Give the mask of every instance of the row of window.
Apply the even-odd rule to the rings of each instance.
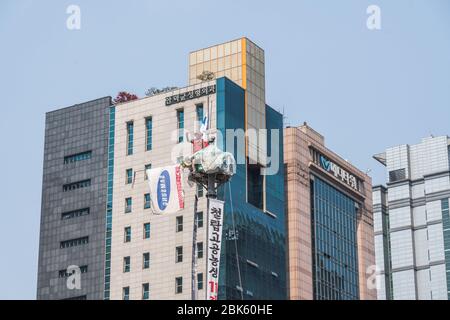
[[[132,155],[134,152],[134,121],[130,121],[126,123],[127,135],[127,155]],[[153,124],[152,117],[146,117],[145,120],[145,128],[146,132],[145,143],[145,150],[148,151],[152,150],[152,136]],[[179,144],[184,141],[184,130],[185,126],[184,119],[184,109],[177,109],[177,120],[178,140]],[[197,121],[202,122],[204,115],[204,111],[203,104],[199,104],[196,108]]]
[[[183,262],[183,246],[179,246],[175,248],[175,263],[179,263]],[[142,269],[149,269],[150,267],[150,254],[151,253],[147,252],[142,254]],[[127,256],[123,258],[123,273],[129,273],[131,270],[131,256]],[[197,242],[197,259],[202,259],[204,256],[204,247],[203,242],[199,242],[198,244]]]
[[[142,269],[149,269],[150,267],[150,253],[148,252],[144,253],[143,252],[142,261]],[[123,272],[126,273],[130,272],[131,270],[131,257],[129,256],[123,258]]]
[[[180,263],[183,262],[183,246],[179,246],[174,249],[176,249],[175,256],[176,257],[175,261],[176,263]],[[203,242],[199,242],[198,244],[197,242],[197,259],[202,259],[204,254],[204,249]]]
[[[129,197],[125,199],[125,208],[124,212],[127,213],[131,213],[132,211],[132,205],[133,201],[132,197]],[[150,209],[151,207],[151,202],[150,195],[151,194],[148,193],[144,194],[144,209]]]
[[[133,169],[131,167],[130,169],[126,169],[125,176],[125,184],[133,184],[135,177],[133,173]],[[144,181],[148,180],[148,177],[146,171],[150,169],[151,169],[151,164],[148,164],[144,166]]]
[[[62,241],[60,243],[60,248],[66,248],[78,246],[88,244],[89,242],[89,237],[87,236],[85,237],[84,237],[73,239]]]
[[[88,180],[79,181],[63,185],[63,192],[66,192],[75,190],[88,187],[91,186],[91,179],[86,179]]]
[[[132,155],[134,151],[134,121],[130,121],[126,123],[127,129],[127,155]],[[149,117],[145,119],[146,136],[145,148],[146,152],[152,150],[152,132],[153,126],[152,121],[152,117]]]
[[[70,219],[87,215],[91,214],[90,213],[90,208],[82,208],[84,209],[79,209],[71,211],[61,213],[61,219],[64,220]]]
[[[184,227],[183,228],[184,221],[183,216],[177,216],[176,219],[176,232],[182,232]],[[195,216],[195,220],[197,225],[197,228],[202,228],[203,226],[203,212],[199,211],[201,212],[196,212]]]
[[[59,271],[59,278],[66,278],[74,274],[76,272],[68,273],[66,269]],[[88,272],[88,266],[86,265],[84,266],[80,266],[79,268],[81,273],[83,274]]]
[[[177,216],[176,219],[176,232],[182,232],[184,228],[184,221],[183,216]],[[203,217],[203,212],[197,212],[195,215],[195,219],[197,226],[197,228],[202,228],[204,224]],[[143,226],[143,231],[144,239],[146,239],[150,238],[150,223],[145,223]],[[131,227],[129,226],[124,228],[124,235],[125,242],[130,242],[131,240]]]
[[[131,227],[129,226],[124,228],[124,242],[127,243],[131,242]],[[143,239],[149,239],[150,237],[150,223],[145,223],[143,226]]]
[[[88,151],[84,152],[67,156],[64,157],[64,164],[74,163],[77,162],[91,159],[92,155],[92,151]]]
[[[183,291],[183,277],[176,277],[175,280],[175,293],[180,295]],[[142,300],[146,300],[150,299],[150,287],[149,283],[143,283],[142,286]],[[197,276],[197,289],[202,291],[204,286],[203,273],[198,273]],[[122,288],[122,299],[125,300],[129,300],[130,298],[130,288],[131,287],[127,286]]]

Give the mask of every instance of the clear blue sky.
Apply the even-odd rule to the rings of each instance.
[[[95,1],[89,0],[51,1],[1,0],[0,5],[0,91],[2,100],[0,130],[2,181],[0,185],[1,209],[0,256],[0,299],[35,299],[38,250],[45,112],[106,95],[114,95],[123,88],[143,96],[146,88],[171,85],[184,87],[187,83],[187,61],[189,51],[243,36],[248,37],[265,49],[267,102],[274,107],[285,110],[288,125],[296,125],[306,121],[325,136],[329,147],[364,170],[371,169],[375,184],[384,182],[384,169],[370,157],[392,145],[418,142],[422,136],[450,134],[450,0],[347,0],[271,1],[159,0]],[[71,3],[81,6],[82,20],[80,32],[66,30],[66,9]],[[371,3],[381,6],[382,28],[379,32],[366,29],[366,9]]]

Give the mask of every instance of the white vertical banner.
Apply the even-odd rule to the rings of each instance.
[[[218,285],[219,281],[220,259],[222,235],[223,223],[223,214],[224,202],[216,199],[209,199],[208,220],[208,246],[207,265],[208,269],[207,272],[207,300],[218,300]]]
[[[184,209],[184,195],[182,179],[182,171],[179,165],[146,170],[150,190],[151,208],[155,214],[164,214],[176,212]]]

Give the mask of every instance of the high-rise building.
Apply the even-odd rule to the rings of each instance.
[[[262,166],[267,164],[266,140],[267,138],[264,131],[258,129],[266,129],[266,123],[265,78],[265,51],[247,38],[242,38],[236,40],[196,51],[190,53],[189,64],[189,85],[198,84],[201,80],[197,77],[204,72],[211,72],[215,74],[217,78],[226,77],[230,79],[240,86],[245,90],[245,129],[258,130],[258,136],[249,134],[246,140],[246,152],[251,162],[260,163]]]
[[[376,287],[370,280],[371,268],[375,263],[373,228],[371,178],[330,150],[325,145],[324,137],[305,124],[299,127],[289,127],[285,129],[284,140],[284,157],[286,169],[286,182],[288,257],[288,288],[289,298],[293,300],[357,300],[376,299]]]
[[[283,149],[283,116],[264,103],[264,52],[247,39],[243,38],[220,45],[190,53],[189,87],[169,91],[126,103],[114,105],[105,102],[102,119],[83,113],[83,105],[58,110],[65,123],[47,115],[47,127],[56,129],[46,131],[45,169],[41,233],[38,298],[137,299],[191,299],[192,249],[196,245],[198,266],[195,283],[198,299],[206,299],[206,249],[208,245],[206,234],[206,189],[185,185],[185,210],[162,216],[153,214],[145,169],[171,165],[180,161],[187,143],[185,134],[198,131],[203,115],[208,115],[211,130],[219,147],[234,154],[237,161],[237,171],[230,183],[219,188],[219,199],[225,200],[225,207],[219,287],[219,299],[286,299],[286,266]],[[58,276],[60,270],[65,270],[71,265],[82,266],[81,290],[69,290],[65,279]],[[74,212],[89,207],[89,214],[74,214],[73,219],[61,220],[60,211]],[[101,201],[99,210],[91,208],[92,204],[77,199],[84,196]],[[257,139],[251,140],[241,133],[250,128],[256,128]],[[193,244],[194,218],[198,225],[197,243]],[[66,164],[64,160],[73,156],[84,160]],[[194,195],[199,197],[198,210],[194,213]],[[54,191],[58,189],[67,190],[56,197]],[[59,149],[55,151],[46,145],[57,144]],[[97,218],[98,227],[89,220]],[[79,131],[80,135],[71,134],[72,130]],[[55,292],[47,296],[41,292]],[[66,166],[74,166],[73,172]],[[50,176],[47,170],[54,170]]]
[[[421,143],[414,145],[402,145],[390,148],[373,157],[387,167],[387,187],[377,186],[373,188],[376,257],[378,278],[378,298],[400,300],[446,300],[450,298],[450,222],[449,209],[450,187],[450,139],[446,136],[424,138]]]
[[[43,177],[38,274],[37,299],[103,299],[103,288],[105,245],[105,217],[107,180],[108,122],[111,98],[107,97],[47,113],[46,118]],[[84,284],[80,290],[69,291],[66,284],[69,273],[67,269],[71,266],[79,266],[81,271]]]

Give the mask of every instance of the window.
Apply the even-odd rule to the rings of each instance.
[[[441,207],[443,211],[448,211],[449,209],[449,199],[444,199],[442,200],[441,201]]]
[[[150,194],[148,193],[144,195],[144,209],[150,209],[151,207]]]
[[[64,164],[74,163],[77,162],[91,159],[92,155],[92,151],[88,151],[84,152],[67,156],[64,157]]]
[[[178,133],[178,142],[180,143],[184,141],[184,110],[182,109],[178,110],[177,111],[177,121],[178,127],[177,125]]]
[[[144,179],[145,181],[148,180],[147,170],[150,170],[152,166],[151,164],[146,164],[144,170],[145,168],[144,173]]]
[[[143,254],[143,269],[149,269],[150,265],[150,252],[149,254],[148,252]]]
[[[66,278],[74,274],[76,272],[68,273],[66,269],[59,271],[59,278]],[[86,264],[85,266],[81,266],[79,267],[81,274],[87,273],[88,269],[88,267]]]
[[[202,186],[198,184],[197,185],[197,197],[199,198],[203,197],[204,193],[204,191],[203,193],[204,189],[203,186]]]
[[[127,155],[132,155],[133,153],[133,146],[134,132],[133,134],[134,129],[134,125],[133,121],[129,121],[131,122],[127,122]]]
[[[390,171],[389,174],[389,178],[390,182],[394,182],[407,179],[406,178],[406,170],[404,169],[397,169],[399,170]]]
[[[183,289],[183,278],[181,277],[177,277],[175,280],[175,293],[177,294],[181,294]]]
[[[126,243],[131,242],[131,227],[125,227],[124,230],[124,242]]]
[[[131,169],[127,169],[126,172],[126,184],[132,184],[133,180],[133,170]]]
[[[128,257],[124,257],[123,262],[123,272],[126,273],[130,272],[131,267],[130,263],[131,265],[131,260],[130,256],[126,256]]]
[[[176,217],[176,232],[179,233],[177,232],[182,232],[183,230],[183,216],[180,216]]]
[[[179,263],[183,261],[183,248],[182,246],[178,246],[177,248],[176,246],[176,263]]]
[[[145,223],[143,229],[143,234],[144,232],[143,237],[145,239],[149,239],[150,237],[150,223]]]
[[[144,283],[142,286],[142,300],[148,300],[149,298],[149,283]]]
[[[148,151],[152,150],[152,117],[149,117],[145,119],[146,127],[146,151]]]
[[[197,289],[199,290],[203,290],[203,273],[198,273],[197,276]]]
[[[75,190],[91,186],[91,180],[89,179],[81,181],[80,181],[63,185],[63,192],[66,192]]]
[[[82,208],[84,209],[72,210],[74,211],[63,212],[61,215],[61,219],[64,220],[70,219],[72,218],[79,217],[87,215],[89,215],[90,211],[90,208]]]
[[[198,104],[196,107],[196,111],[197,121],[199,125],[199,130],[201,127],[204,115],[204,109],[203,104]]]
[[[87,296],[85,295],[80,295],[82,296],[78,296],[62,299],[60,300],[68,300],[66,301],[75,300],[87,300]]]
[[[248,202],[254,206],[262,210],[263,208],[263,193],[264,175],[261,174],[261,166],[258,164],[248,164],[248,178],[247,182]]]
[[[130,197],[125,199],[125,213],[130,213],[132,210],[132,198]]]
[[[67,240],[60,242],[60,248],[67,248],[74,247],[87,244],[89,243],[89,237],[81,237],[83,238],[79,238],[68,240]]]
[[[129,300],[130,290],[130,288],[128,287],[123,287],[122,292],[122,299],[125,300]]]
[[[197,228],[202,228],[203,226],[203,212],[197,212],[195,215],[196,222],[197,224]]]
[[[197,257],[198,259],[202,259],[203,257],[203,242],[199,242],[198,244],[197,242]]]

